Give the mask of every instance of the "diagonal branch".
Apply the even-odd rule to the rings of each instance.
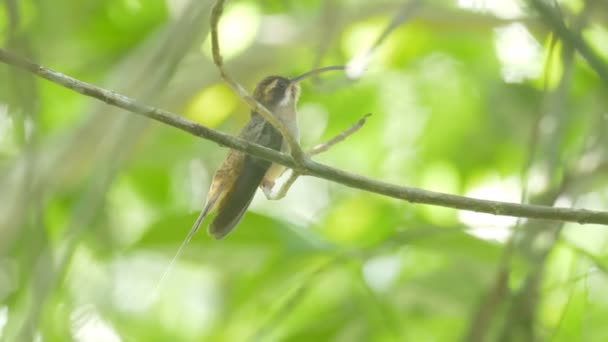
[[[368,113],[356,123],[346,130],[324,143],[319,144],[315,146],[307,152],[307,155],[311,156],[319,154],[325,152],[338,143],[340,143],[360,129],[365,123],[367,119],[371,116],[371,113]]]
[[[608,65],[579,34],[568,28],[557,12],[551,8],[548,4],[541,0],[529,0],[530,5],[537,10],[544,20],[567,45],[569,45],[578,51],[581,56],[586,60],[589,65],[597,74],[604,84],[608,86]]]
[[[223,59],[220,52],[218,34],[218,23],[223,11],[224,0],[218,0],[212,9],[211,18],[211,39],[213,60],[220,72],[222,78],[237,95],[248,104],[251,109],[259,114],[274,127],[279,131],[286,141],[290,149],[291,154],[297,162],[301,162],[305,155],[302,150],[297,141],[282,122],[275,117],[270,111],[257,101],[237,82],[227,73],[223,65]]]
[[[602,211],[533,205],[525,205],[513,203],[478,199],[430,191],[387,183],[334,168],[306,159],[300,165],[290,156],[273,150],[195,123],[170,112],[140,103],[133,99],[119,93],[92,85],[39,65],[17,56],[0,48],[0,61],[31,73],[79,93],[99,100],[111,105],[155,120],[197,136],[245,153],[289,167],[300,173],[328,180],[362,190],[415,203],[427,204],[498,215],[572,222],[608,225],[608,212]]]
[[[347,65],[347,73],[349,77],[356,78],[360,78],[366,69],[376,51],[382,45],[392,32],[407,21],[408,21],[420,4],[420,0],[411,0],[406,2],[405,2],[397,12],[390,22],[376,39],[372,46],[370,46],[368,50],[362,54],[356,56],[349,61]]]

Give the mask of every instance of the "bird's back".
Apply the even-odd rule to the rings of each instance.
[[[238,176],[231,186],[226,190],[227,192],[218,206],[218,213],[212,222],[209,227],[209,234],[215,238],[220,239],[229,233],[238,223],[251,202],[259,185],[267,171],[271,167],[271,162],[248,155],[243,154],[244,160],[237,172]],[[248,123],[241,132],[240,137],[251,142],[257,143],[275,150],[280,150],[283,139],[280,133],[270,124],[257,114],[254,113]]]

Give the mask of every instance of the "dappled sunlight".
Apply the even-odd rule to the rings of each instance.
[[[576,206],[587,207],[591,209],[604,207],[608,205],[608,186],[603,185],[594,187],[593,190],[584,194],[577,196],[576,201]]]
[[[141,0],[124,0],[124,2],[127,8],[129,9],[134,13],[138,12],[141,8],[142,7],[142,3]]]
[[[116,308],[117,311],[129,314],[141,314],[147,312],[154,307],[160,296],[164,295],[168,288],[167,285],[160,283],[163,273],[171,261],[164,257],[148,252],[141,252],[136,254],[127,255],[113,261],[111,265],[111,277],[110,292],[112,305]],[[166,286],[157,290],[158,285],[164,285]],[[177,264],[174,268],[175,270],[181,265]]]
[[[608,245],[608,231],[605,226],[597,225],[582,225],[574,223],[569,223],[565,225],[563,234],[565,239],[571,243],[585,250],[598,255],[603,255]],[[608,206],[608,186],[577,197],[575,202],[577,207],[594,208],[604,208]],[[565,202],[569,199],[561,199],[555,204],[565,207],[572,207],[572,199],[569,204]]]
[[[367,22],[363,22],[350,26],[343,36],[341,43],[342,50],[346,53],[347,56],[351,56],[351,62],[356,61],[362,61],[360,56],[371,47],[376,40],[379,33],[381,33],[385,25],[382,20],[368,20]],[[357,64],[361,62],[353,62]]]
[[[384,292],[389,291],[394,284],[398,277],[402,266],[403,266],[399,255],[388,255],[384,256],[380,256],[372,258],[365,262],[363,266],[363,275],[366,282],[372,289],[378,292]]]
[[[540,194],[547,190],[549,186],[549,180],[547,174],[547,169],[546,165],[538,164],[531,166],[525,180],[527,188],[528,195]]]
[[[417,97],[414,80],[408,74],[389,74],[383,77],[379,85],[379,95],[382,106],[382,112],[384,120],[384,130],[382,136],[382,143],[392,150],[398,148],[402,151],[404,147],[411,150],[416,149],[416,142],[424,130],[429,113],[429,108],[423,106]]]
[[[583,172],[592,172],[602,165],[601,164],[603,161],[603,151],[599,149],[595,149],[583,154],[580,158],[577,164],[578,171]]]
[[[411,184],[408,175],[414,175],[418,170],[419,159],[417,154],[419,150],[419,139],[425,129],[430,113],[430,109],[421,104],[415,89],[415,81],[410,75],[401,73],[388,73],[380,82],[378,93],[382,108],[383,128],[380,141],[387,151],[385,159],[381,165],[383,178],[388,181],[396,181],[402,184]]]
[[[13,118],[9,115],[8,108],[8,104],[0,103],[0,153],[4,155],[13,155],[18,152],[18,145],[16,140],[15,131],[16,128],[14,122]]]
[[[237,107],[237,98],[227,86],[223,84],[218,84],[205,88],[193,96],[186,108],[184,113],[186,117],[203,125],[211,127],[216,127],[222,123]]]
[[[472,79],[470,70],[464,65],[452,56],[442,53],[432,53],[419,62],[415,79],[418,100],[423,110],[415,127],[422,130],[416,143],[418,159],[423,161],[446,160],[460,168],[465,166],[467,160],[480,158],[484,144],[476,140],[484,129],[484,119],[487,115],[484,109],[484,100],[481,94],[484,90]],[[421,167],[416,162],[411,167],[418,171]]]
[[[459,211],[458,216],[460,221],[464,224],[471,228],[466,230],[473,235],[483,239],[488,239],[501,241],[505,241],[510,234],[510,229],[517,223],[517,217],[501,216],[470,211]],[[515,178],[502,178],[498,176],[490,176],[477,182],[465,192],[465,196],[496,201],[502,201],[516,203],[520,202],[521,186]]]
[[[120,178],[108,192],[108,204],[110,208],[110,213],[109,217],[110,223],[109,227],[112,231],[114,240],[120,244],[125,245],[131,244],[138,240],[144,233],[147,226],[152,222],[157,219],[157,215],[154,209],[136,189],[134,185],[126,178]]]
[[[605,263],[608,245],[607,108],[605,89],[608,52],[607,3],[581,0],[317,1],[116,0],[111,2],[67,0],[63,1],[0,1],[0,39],[7,43],[0,50],[0,330],[0,339],[31,341],[467,341],[599,340],[607,335],[608,300]],[[303,152],[335,138],[322,153],[308,156],[317,163],[291,155],[299,176],[280,200],[268,200],[258,186],[275,154],[242,143],[238,136],[277,150],[282,138],[260,117],[248,94],[265,105],[276,116],[296,120]],[[188,242],[184,240],[206,201],[215,174],[227,176],[220,187],[227,192]],[[271,75],[296,76],[315,70],[334,71],[302,81],[299,101],[289,80],[266,78]],[[231,148],[247,153],[247,163],[232,160],[217,173]],[[212,221],[221,228],[230,235],[208,234]],[[275,182],[275,195],[292,172],[288,171]],[[218,33],[215,49],[221,56],[211,54],[211,32]],[[243,86],[249,94],[232,91],[230,79]],[[494,215],[508,212],[520,218]]]
[[[258,37],[260,43],[271,45],[277,45],[289,43],[295,38],[297,30],[296,23],[289,15],[264,15],[261,20],[261,24]]]
[[[512,233],[512,229],[510,227],[515,224],[508,226],[505,221],[505,224],[499,224],[487,223],[491,221],[484,218],[484,222],[480,225],[471,227],[466,230],[469,234],[481,239],[502,242],[506,242]],[[490,215],[488,214],[478,214],[481,215]]]
[[[326,107],[321,104],[313,102],[304,102],[299,105],[298,112],[298,124],[300,136],[300,142],[304,149],[306,150],[313,147],[318,144],[323,142],[323,135],[328,125],[328,120],[331,119]]]
[[[374,220],[372,210],[367,204],[360,199],[353,198],[352,200],[343,201],[339,206],[334,205],[334,208],[327,220],[323,232],[326,237],[330,240],[343,243],[359,239],[364,236],[366,231],[372,227]]]
[[[76,302],[87,307],[88,303],[129,316],[146,316],[147,320],[160,322],[165,325],[165,329],[179,331],[184,336],[195,336],[204,332],[213,322],[214,313],[219,309],[220,292],[214,272],[199,265],[189,264],[182,260],[178,260],[171,269],[166,280],[161,285],[161,279],[171,261],[166,254],[157,254],[150,252],[140,252],[117,258],[109,263],[97,259],[85,248],[79,248],[68,278],[68,282]],[[76,335],[89,336],[94,333],[109,334],[111,329],[94,311],[84,310],[88,317],[78,314],[72,319],[77,318]]]
[[[519,83],[527,79],[532,79],[538,77],[542,70],[542,54],[540,45],[529,32],[526,27],[519,23],[515,23],[505,27],[496,29],[496,45],[497,55],[502,65],[502,74],[505,81],[511,83]]]
[[[214,323],[214,318],[221,307],[221,295],[217,278],[213,270],[199,265],[180,260],[168,269],[171,260],[164,254],[154,254],[150,252],[143,252],[117,259],[112,266],[112,277],[111,298],[113,307],[118,311],[130,315],[147,315],[149,320],[158,322],[168,331],[179,331],[180,335],[190,338],[204,333]],[[161,283],[164,272],[169,272],[165,280]]]
[[[605,274],[597,272],[591,272],[586,279],[586,288],[588,292],[586,299],[587,302],[601,304],[602,307],[608,306],[608,291],[605,290],[608,286],[608,280],[605,275]],[[596,310],[594,313],[595,319],[601,322],[605,322],[605,310]]]
[[[279,201],[269,201],[259,190],[257,193],[251,205],[252,210],[267,214],[303,228],[319,223],[323,216],[319,214],[325,212],[330,204],[329,199],[328,186],[324,181],[307,177],[300,177],[291,187],[287,196]],[[281,185],[287,175],[283,175],[276,185]]]
[[[347,64],[345,72],[347,76],[351,79],[355,80],[363,76],[364,72],[366,71],[368,66],[371,61],[372,57],[369,53],[363,53],[353,57]]]
[[[172,180],[174,192],[172,197],[175,198],[177,203],[185,200],[187,205],[182,206],[187,208],[191,211],[197,212],[203,209],[203,207],[206,201],[207,191],[211,182],[211,177],[209,171],[200,159],[193,159],[188,164],[186,170],[177,166],[174,170],[174,176]],[[184,172],[188,176],[184,178]],[[190,196],[183,196],[186,194]]]
[[[584,37],[588,38],[591,45],[601,54],[602,54],[604,58],[608,58],[608,28],[602,26],[597,24],[593,24],[587,29],[583,31]]]
[[[226,7],[218,28],[219,33],[222,44],[222,54],[225,59],[229,59],[235,57],[244,51],[253,44],[260,28],[261,18],[259,7],[253,2],[235,2]],[[205,54],[211,58],[211,46],[209,36],[206,40],[202,48]]]
[[[75,308],[70,315],[72,333],[76,341],[87,342],[118,342],[122,340],[115,330],[107,321],[103,319],[92,305],[86,305]]]
[[[583,227],[582,225],[571,223],[573,224],[565,224],[563,234],[565,240],[572,244],[589,252],[599,255],[603,255],[605,249],[608,244],[608,233],[605,228],[605,227],[597,225],[587,225]]]
[[[457,169],[450,164],[443,162],[435,162],[422,168],[421,173],[422,178],[420,182],[421,187],[433,191],[448,193],[457,193],[460,189],[460,176]],[[450,208],[446,208],[437,206],[422,206],[420,209],[421,212],[429,222],[436,224],[451,224],[456,221],[456,211]]]
[[[370,68],[375,72],[382,69],[386,61],[386,57],[390,56],[395,49],[394,43],[387,42],[377,49],[373,46],[377,42],[377,38],[384,28],[384,22],[375,19],[371,19],[365,22],[358,23],[349,27],[343,35],[341,43],[342,49],[348,58],[345,71],[347,77],[352,80],[359,80]]]
[[[169,12],[170,18],[175,19],[180,18],[183,14],[183,12],[187,9],[187,5],[191,2],[188,0],[165,0],[166,6]]]
[[[574,203],[574,199],[569,195],[567,195],[563,194],[565,195],[560,195],[555,201],[555,205],[559,207],[568,208],[572,207]]]
[[[520,17],[524,14],[521,5],[521,1],[517,0],[456,0],[459,7],[477,12],[486,13],[490,13],[499,17],[507,19],[511,19]]]
[[[179,262],[171,271],[170,276],[161,290],[161,295],[157,304],[160,322],[167,331],[179,331],[182,335],[191,338],[205,333],[211,328],[218,318],[218,314],[223,308],[224,294],[220,286],[220,280],[216,271],[207,267],[203,267],[198,263],[191,263]],[[158,281],[153,281],[156,287]]]
[[[74,302],[79,304],[92,303],[100,304],[109,302],[107,296],[112,283],[110,266],[99,259],[94,255],[93,251],[85,246],[81,246],[74,251],[74,256],[66,277],[66,285],[70,292]]]
[[[191,214],[200,212],[205,204],[208,190],[210,185],[213,170],[211,170],[207,167],[217,167],[214,165],[206,165],[207,160],[193,154],[192,159],[180,161],[171,167],[170,172],[169,196],[172,200],[171,205],[173,209]]]
[[[6,325],[8,318],[8,307],[6,306],[1,306],[0,309],[0,339],[2,339],[4,335],[4,329]]]

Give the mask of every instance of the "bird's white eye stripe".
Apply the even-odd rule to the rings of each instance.
[[[263,88],[263,94],[264,98],[271,99],[272,97],[273,92],[278,82],[278,79],[273,79],[268,85]]]
[[[288,87],[285,92],[279,103],[279,106],[286,106],[291,102],[292,96],[292,88],[290,87]]]

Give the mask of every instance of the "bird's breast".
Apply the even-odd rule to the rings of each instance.
[[[295,140],[299,142],[299,131],[297,123],[297,114],[295,109],[293,105],[288,106],[279,106],[275,109],[274,114],[286,127]],[[281,151],[285,152],[286,145],[284,140]]]
[[[291,107],[286,107],[280,106],[274,110],[275,116],[285,125],[289,132],[299,144],[299,132],[295,108]],[[266,173],[264,179],[268,182],[273,183],[283,173],[286,168],[279,164],[273,163]],[[281,145],[281,152],[285,153],[289,152],[289,147],[284,138]]]

